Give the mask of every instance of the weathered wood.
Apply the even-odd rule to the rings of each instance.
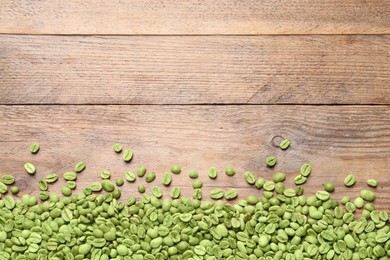
[[[282,104],[390,104],[390,64],[389,60],[390,36],[271,36],[237,37],[216,36],[208,37],[197,36],[191,37],[80,37],[48,36],[14,36],[2,35],[0,39],[0,66],[1,76],[0,87],[3,93],[0,97],[0,104],[206,104],[225,103]]]
[[[26,0],[2,0],[0,12],[0,33],[45,34],[373,34],[390,33],[390,17],[388,13],[390,2],[381,0],[364,0],[346,1],[330,0],[326,1],[316,0],[296,0],[262,1],[245,0],[237,1],[229,0],[201,1],[197,0],[185,1],[172,0],[166,1],[158,1],[132,0],[128,1],[94,0],[75,1],[45,0],[36,1]]]
[[[78,190],[95,180],[99,180],[99,174],[104,169],[110,169],[114,178],[123,177],[125,170],[134,170],[141,165],[147,166],[148,170],[158,173],[157,181],[151,185],[161,185],[161,174],[169,169],[172,164],[182,165],[184,171],[179,175],[174,175],[172,186],[183,186],[183,195],[191,195],[191,182],[187,174],[190,169],[197,169],[205,183],[204,195],[206,199],[212,187],[239,188],[241,197],[251,194],[262,194],[258,190],[246,184],[243,178],[244,170],[253,171],[256,175],[270,179],[274,171],[283,171],[289,176],[285,186],[292,186],[292,179],[297,173],[302,163],[309,162],[313,165],[313,170],[308,182],[304,185],[306,194],[311,194],[321,188],[324,181],[333,181],[336,186],[335,199],[345,195],[357,196],[360,189],[368,187],[365,183],[368,178],[377,178],[380,187],[376,188],[378,209],[390,210],[390,180],[389,176],[390,162],[390,108],[385,106],[167,106],[53,106],[0,106],[0,174],[12,173],[29,186],[23,190],[33,193],[37,192],[37,180],[54,171],[60,174],[73,168],[78,161],[83,160],[87,163],[87,168],[78,178]],[[135,153],[131,163],[127,164],[122,161],[121,156],[113,152],[112,145],[117,142],[132,147]],[[285,152],[273,146],[272,140],[276,135],[291,139],[292,146]],[[37,173],[33,181],[24,171],[22,166],[27,160],[37,166]],[[274,170],[267,169],[264,165],[265,156],[272,154],[278,156],[278,163]],[[348,189],[343,186],[343,178],[351,172],[357,176],[357,184],[352,188]],[[212,165],[221,170],[217,180],[210,180],[207,176],[207,170]],[[136,184],[125,184],[124,196],[136,193],[136,185],[144,181],[137,180]],[[222,172],[227,165],[233,165],[237,170],[235,177],[227,177]],[[41,143],[41,151],[35,155],[30,154],[28,148],[31,142]],[[51,191],[60,189],[61,182],[52,186]]]

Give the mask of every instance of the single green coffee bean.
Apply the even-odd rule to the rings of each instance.
[[[181,193],[181,189],[179,187],[175,187],[171,190],[170,195],[173,199],[175,199],[179,198]]]
[[[330,192],[334,192],[335,188],[334,184],[330,182],[327,182],[323,184],[325,191]]]
[[[213,190],[210,193],[210,198],[214,199],[214,200],[223,198],[224,196],[224,191],[222,189],[218,188]]]
[[[377,181],[374,179],[369,179],[368,181],[367,179],[367,184],[371,187],[375,187],[373,188],[377,187]]]
[[[310,164],[309,163],[305,163],[301,166],[300,170],[300,174],[305,177],[308,177],[310,175],[312,168]]]
[[[32,175],[34,175],[36,171],[36,170],[35,166],[31,163],[25,163],[24,166],[25,171],[29,174]]]
[[[82,161],[78,162],[75,166],[74,172],[75,171],[77,173],[79,173],[83,171],[86,167],[86,163]]]
[[[235,189],[230,189],[226,191],[224,195],[225,199],[227,200],[231,200],[237,198],[238,194],[237,190]]]
[[[255,187],[258,189],[261,189],[263,186],[265,182],[265,179],[264,178],[261,178],[257,179],[255,183]]]
[[[72,193],[72,191],[69,187],[65,186],[63,187],[62,187],[61,191],[64,196],[70,196]]]
[[[119,153],[122,151],[122,145],[118,143],[116,144],[114,144],[113,147],[114,152]]]
[[[273,181],[276,183],[285,181],[286,177],[286,174],[282,172],[279,172],[273,175]]]
[[[100,175],[102,179],[110,179],[111,175],[110,171],[108,170],[103,170]]]
[[[7,185],[11,185],[14,184],[15,180],[13,176],[9,175],[4,175],[3,177],[2,175],[1,182]]]
[[[125,150],[123,156],[123,160],[126,162],[130,162],[133,157],[133,150],[130,148],[129,148]]]
[[[67,181],[66,186],[72,190],[76,189],[77,185],[75,181]]]
[[[107,192],[111,192],[114,191],[115,187],[114,183],[107,179],[105,179],[101,181],[102,189]]]
[[[348,187],[349,187],[353,186],[356,182],[356,177],[353,175],[351,174],[347,176],[346,177],[344,180],[344,185]]]
[[[92,184],[91,182],[89,189],[90,187],[91,191],[98,192],[102,190],[102,184],[99,182],[93,182]]]
[[[52,183],[56,182],[58,179],[58,177],[56,173],[52,173],[48,175],[47,175],[45,179],[47,183],[51,184]]]
[[[189,177],[193,179],[194,179],[198,178],[198,174],[196,170],[191,170],[188,174]]]
[[[181,167],[178,165],[173,165],[171,168],[171,172],[174,174],[180,174],[181,172]]]
[[[131,171],[127,171],[125,174],[125,179],[129,182],[133,182],[137,179],[136,178],[135,174]]]
[[[329,193],[326,191],[317,191],[315,195],[317,198],[318,199],[322,201],[325,201],[329,199],[330,197]]]
[[[249,172],[245,172],[244,176],[247,183],[251,185],[254,185],[256,181],[256,179],[253,173],[248,171]]]
[[[43,191],[47,191],[48,189],[48,185],[46,181],[44,180],[39,180],[38,185],[40,190]]]
[[[200,189],[194,189],[193,194],[193,198],[199,200],[203,199],[202,198],[202,190]]]
[[[268,181],[264,183],[263,188],[265,191],[273,191],[275,187],[275,186],[274,182],[270,181]]]
[[[203,182],[202,181],[198,179],[199,180],[195,180],[192,185],[194,189],[197,189],[202,188],[203,184]]]
[[[344,196],[340,201],[341,204],[345,205],[346,203],[351,201],[350,197],[348,196]]]
[[[283,195],[287,196],[285,197],[291,197],[289,198],[294,197],[298,194],[297,193],[295,189],[294,189],[286,189],[285,191],[284,189]]]
[[[38,152],[40,149],[40,145],[36,143],[34,143],[30,145],[30,152],[33,154],[39,153]]]
[[[375,198],[375,193],[370,190],[367,190],[365,189],[360,191],[360,197],[366,201],[371,202],[373,202],[374,201],[376,197]]]
[[[140,193],[144,193],[146,190],[145,186],[142,184],[141,183],[138,187],[138,192]]]
[[[138,177],[142,177],[146,174],[147,170],[145,166],[141,166],[137,169],[137,173]]]
[[[170,172],[166,172],[163,174],[162,181],[162,182],[164,186],[168,186],[171,184],[172,178],[172,174]]]
[[[297,175],[294,179],[294,183],[297,185],[301,185],[305,183],[307,181],[307,177],[301,175]]]
[[[209,167],[208,174],[209,178],[214,179],[216,179],[218,175],[218,172],[216,168],[215,167],[211,167],[210,169]]]
[[[64,179],[68,181],[75,181],[77,178],[77,174],[74,172],[65,172],[63,175]]]
[[[123,186],[124,182],[125,181],[121,178],[118,178],[118,180],[117,178],[115,182],[118,187]]]
[[[148,183],[153,182],[156,178],[156,174],[153,172],[149,172],[151,173],[148,173],[145,179],[146,182]]]
[[[161,188],[157,186],[153,186],[155,187],[152,187],[152,192],[153,196],[155,196],[157,198],[161,198],[163,195]]]
[[[225,174],[228,176],[234,176],[236,172],[235,173],[235,169],[231,166],[227,167],[225,170]]]
[[[354,213],[356,210],[356,206],[351,202],[347,202],[345,205],[346,211],[352,213]]]
[[[273,167],[275,166],[277,162],[277,158],[274,156],[268,156],[266,159],[266,165],[269,167]]]
[[[290,141],[288,139],[284,139],[280,142],[279,146],[282,150],[286,150],[290,145]]]
[[[4,194],[8,192],[8,188],[7,185],[3,184],[5,183],[0,182],[0,194]]]
[[[360,197],[357,197],[354,201],[354,206],[355,204],[356,208],[360,209],[363,208],[364,204],[364,200]]]
[[[297,186],[295,190],[296,190],[296,195],[299,196],[303,195],[304,191],[304,188],[301,186]]]
[[[42,191],[38,194],[40,195],[38,196],[41,201],[45,201],[48,200],[50,195],[49,194],[47,191]]]
[[[19,193],[19,188],[16,186],[12,186],[11,188],[11,192],[12,194],[16,194]]]

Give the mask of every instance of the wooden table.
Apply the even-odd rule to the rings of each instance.
[[[214,187],[237,187],[241,198],[249,194],[262,195],[260,191],[246,184],[242,175],[248,170],[269,180],[276,170],[287,173],[286,186],[294,187],[292,180],[304,161],[313,164],[312,174],[305,186],[306,194],[313,194],[327,180],[336,184],[335,199],[347,195],[356,197],[369,178],[377,178],[377,209],[390,210],[390,2],[379,0],[328,1],[286,0],[276,1],[244,0],[187,1],[103,0],[68,1],[52,0],[0,0],[0,175],[10,173],[15,175],[24,192],[38,194],[37,181],[53,171],[62,174],[83,159],[88,167],[78,178],[78,191],[92,181],[98,181],[101,170],[110,169],[114,178],[123,177],[125,170],[135,170],[142,164],[159,175],[154,185],[160,185],[162,173],[169,170],[172,164],[182,165],[183,173],[174,178],[172,185],[183,187],[183,195],[192,195],[192,183],[187,174],[192,169],[197,169],[205,183],[204,196]],[[134,149],[134,158],[129,165],[111,150],[115,142]],[[282,151],[272,143],[280,136],[290,139],[292,144],[288,150]],[[357,175],[357,184],[348,190],[343,185],[343,178],[350,173]],[[278,156],[278,164],[272,171],[264,166],[265,157],[272,154]],[[37,166],[37,174],[32,178],[24,172],[23,165],[27,160]],[[207,178],[207,169],[213,165],[221,171],[216,181]],[[137,180],[136,184],[125,184],[124,195],[137,194],[135,186],[145,180]],[[41,151],[36,155],[29,154],[28,147],[33,142],[41,143]],[[235,177],[224,176],[223,169],[230,164],[237,169]],[[51,191],[59,191],[63,182],[51,186]]]

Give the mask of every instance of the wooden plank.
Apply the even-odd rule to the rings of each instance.
[[[390,64],[389,60],[390,36],[276,36],[232,37],[215,36],[211,37],[75,37],[53,36],[14,36],[2,35],[0,39],[0,69],[2,77],[0,84],[3,93],[0,97],[0,104],[190,104],[229,104],[234,103],[267,104],[390,104]]]
[[[42,0],[38,1],[24,0],[2,0],[0,14],[0,33],[37,34],[379,34],[390,33],[390,18],[388,14],[390,7],[390,2],[381,0],[361,0],[347,1],[329,0],[325,1],[317,0],[295,0],[263,1],[243,0],[239,1],[229,0],[201,1],[197,0],[183,1],[174,0],[164,1],[154,1],[136,0],[124,1],[94,0],[76,1]]]
[[[245,183],[243,176],[244,171],[253,171],[256,175],[270,179],[274,172],[283,170],[287,175],[286,187],[294,187],[292,180],[299,170],[302,163],[309,162],[313,165],[313,171],[308,181],[304,186],[307,195],[320,189],[325,181],[333,181],[336,186],[335,199],[348,194],[354,198],[362,188],[368,188],[365,183],[368,178],[376,178],[380,184],[376,189],[378,209],[390,210],[390,180],[389,176],[390,162],[390,108],[385,106],[165,106],[0,106],[0,174],[9,173],[16,174],[19,180],[26,183],[25,191],[36,193],[37,189],[35,182],[53,171],[60,173],[71,170],[78,161],[83,160],[87,163],[87,169],[78,177],[78,191],[92,181],[98,181],[100,172],[104,169],[110,169],[114,179],[123,176],[126,170],[136,170],[139,165],[146,165],[149,170],[158,173],[157,181],[151,185],[161,185],[161,174],[169,169],[172,164],[182,165],[183,173],[175,176],[172,185],[183,187],[183,195],[190,195],[192,182],[187,175],[190,169],[197,169],[205,184],[204,191],[205,199],[213,187],[238,188],[242,197],[251,194],[261,195],[261,192]],[[130,164],[123,163],[120,155],[113,153],[112,145],[117,142],[134,149],[134,158]],[[275,136],[282,136],[291,140],[291,147],[285,152],[274,146],[272,141]],[[357,176],[357,184],[352,188],[348,189],[343,186],[343,178],[351,172]],[[23,171],[23,164],[28,160],[37,166],[37,175],[32,178]],[[279,160],[274,170],[267,169],[264,165],[265,156],[275,154]],[[136,186],[144,180],[137,180],[136,184],[127,183],[124,187],[124,195],[137,194]],[[207,176],[207,170],[212,165],[221,170],[217,180],[210,180]],[[36,155],[29,154],[28,147],[33,142],[41,143],[41,151]],[[237,171],[235,177],[227,177],[222,172],[227,165],[233,165]],[[61,186],[61,182],[53,186],[50,190],[58,190]]]

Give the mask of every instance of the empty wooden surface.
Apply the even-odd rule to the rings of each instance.
[[[270,1],[262,0],[216,0],[212,1],[198,0],[183,1],[177,0],[158,1],[134,0],[127,1],[115,0],[77,0],[66,1],[56,0],[42,0],[38,1],[24,0],[2,0],[0,11],[0,33],[43,34],[336,34],[373,34],[390,33],[390,18],[389,14],[390,2],[381,0],[350,0],[346,1],[330,0],[274,0]]]
[[[314,168],[308,182],[304,186],[308,195],[321,188],[324,181],[333,181],[336,186],[335,199],[344,195],[357,196],[361,188],[367,188],[366,182],[367,178],[376,178],[380,185],[376,188],[378,208],[387,210],[390,197],[390,182],[389,178],[390,160],[390,109],[386,106],[348,106],[344,107],[324,106],[140,106],[1,106],[0,134],[2,133],[0,156],[0,170],[5,173],[11,173],[31,184],[26,190],[33,193],[37,192],[37,181],[53,171],[59,174],[73,169],[77,161],[86,161],[87,169],[79,175],[78,184],[79,190],[94,181],[99,181],[101,170],[108,169],[112,172],[113,178],[123,177],[126,170],[135,170],[143,164],[150,170],[158,173],[157,181],[147,186],[161,185],[161,175],[174,164],[182,165],[183,171],[180,175],[174,175],[172,186],[179,186],[183,188],[183,195],[192,195],[192,182],[188,175],[189,170],[196,169],[205,183],[203,191],[206,199],[212,188],[219,187],[226,189],[233,187],[239,188],[241,197],[262,193],[246,183],[243,176],[245,171],[252,171],[259,177],[271,179],[274,172],[283,171],[288,175],[286,186],[295,187],[292,182],[303,162],[310,162]],[[112,145],[117,142],[134,149],[134,159],[128,164],[122,161],[122,157],[112,151]],[[273,144],[279,136],[290,139],[292,143],[290,148],[284,152]],[[356,174],[358,182],[353,188],[348,189],[343,186],[343,178],[350,173]],[[28,161],[33,163],[38,170],[33,182],[30,177],[23,169],[23,164]],[[144,183],[144,180],[138,180],[135,184],[126,183],[123,194],[140,196],[136,190],[137,184]],[[265,156],[274,154],[279,160],[275,169],[267,169],[264,165]],[[215,180],[208,179],[207,170],[212,165],[220,170],[220,176]],[[35,155],[30,154],[28,147],[33,141],[41,144],[41,151]],[[235,166],[237,173],[234,177],[226,177],[222,170],[229,165]],[[53,190],[60,188],[62,183],[55,185]]]
[[[5,104],[27,103],[32,104],[207,104],[217,103],[282,104],[288,103],[303,104],[390,104],[390,89],[388,84],[390,80],[390,36],[271,36],[241,37],[205,36],[185,37],[114,37],[16,36],[2,35],[0,39],[0,53],[2,77],[0,84],[5,93],[0,96],[0,103]]]

